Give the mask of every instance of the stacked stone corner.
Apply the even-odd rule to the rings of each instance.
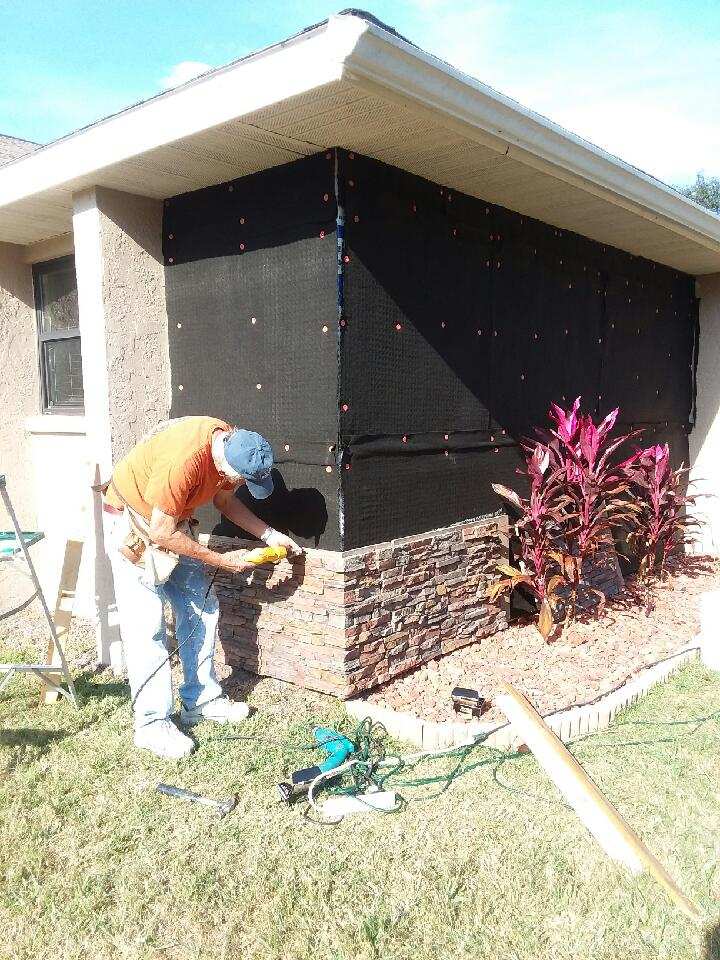
[[[246,578],[218,571],[215,582],[221,606],[220,643],[224,663],[347,699],[365,692],[426,662],[506,627],[506,610],[487,601],[486,590],[497,566],[506,557],[506,522],[501,517],[457,523],[450,527],[342,553],[309,549],[300,561],[284,561],[273,569],[259,569]],[[210,537],[210,545],[221,552],[250,545],[231,538]]]

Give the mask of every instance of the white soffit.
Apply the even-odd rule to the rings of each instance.
[[[71,224],[73,193],[96,184],[160,199],[251,173],[336,145],[372,156],[444,185],[695,275],[720,272],[720,219],[659,182],[360,17],[341,14],[297,37],[206,75],[80,131],[0,168],[0,240],[26,244],[69,231]]]

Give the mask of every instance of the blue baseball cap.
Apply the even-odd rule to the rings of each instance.
[[[273,451],[268,441],[258,433],[241,429],[238,429],[224,439],[223,450],[226,461],[234,472],[245,480],[247,488],[254,499],[261,500],[270,496],[274,487],[271,473],[274,462]]]

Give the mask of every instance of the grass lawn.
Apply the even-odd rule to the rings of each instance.
[[[521,960],[719,957],[708,932],[720,914],[720,795],[718,722],[686,723],[720,709],[720,678],[693,664],[625,713],[609,731],[586,737],[572,745],[578,758],[709,919],[704,932],[680,915],[648,876],[632,877],[606,859],[529,755],[503,757],[480,748],[467,759],[470,770],[439,796],[435,788],[399,788],[410,803],[401,813],[351,818],[332,828],[305,819],[301,802],[292,807],[278,803],[274,785],[291,769],[311,764],[314,756],[293,747],[306,742],[313,723],[341,723],[344,711],[338,702],[264,679],[248,696],[257,711],[241,730],[268,741],[217,740],[220,730],[207,724],[197,727],[198,753],[175,765],[132,749],[127,685],[107,674],[78,676],[82,708],[37,706],[37,685],[24,679],[13,683],[0,703],[0,957],[27,960],[37,957],[190,960],[225,958],[413,958],[517,958]],[[223,798],[238,791],[238,809],[220,822],[210,810],[155,794],[160,780]],[[451,769],[452,760],[425,762],[414,774],[438,775]]]

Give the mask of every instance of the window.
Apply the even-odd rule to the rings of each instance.
[[[81,412],[83,407],[83,388],[77,288],[74,257],[70,256],[34,265],[33,270],[35,303],[38,327],[40,371],[42,388],[43,405],[45,412]]]

